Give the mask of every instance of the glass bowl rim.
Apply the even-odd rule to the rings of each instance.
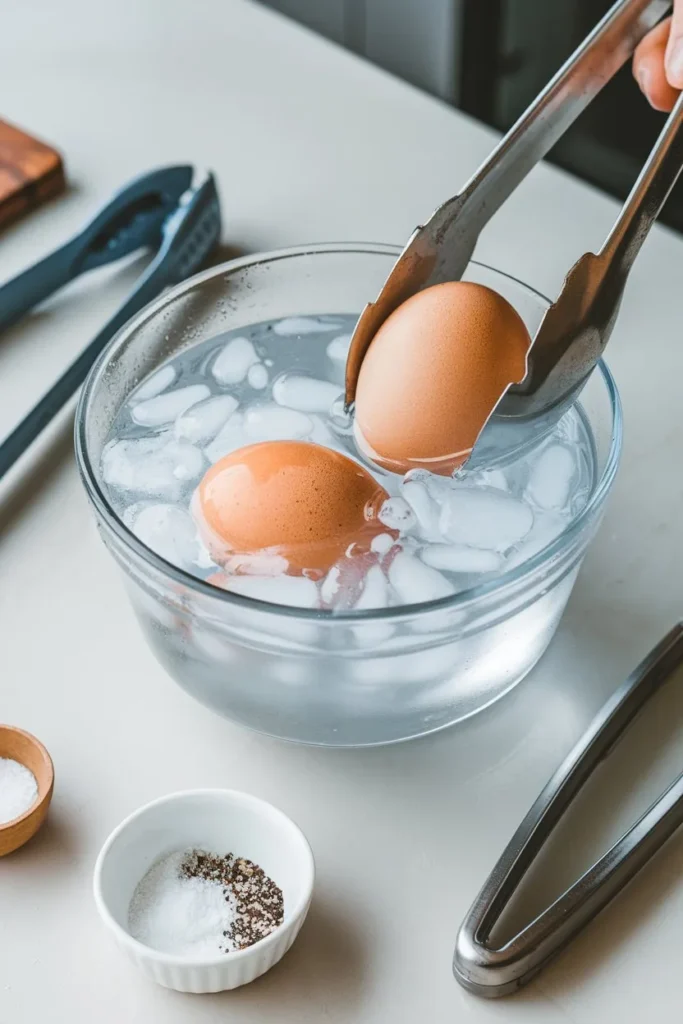
[[[613,376],[602,358],[597,365],[607,392],[612,415],[612,433],[606,463],[597,485],[581,512],[551,543],[527,560],[491,580],[435,600],[386,608],[338,612],[328,609],[309,609],[270,602],[229,592],[204,581],[166,561],[142,543],[115,512],[102,488],[87,451],[86,426],[91,398],[99,376],[108,363],[111,353],[125,338],[159,313],[171,302],[206,281],[245,268],[292,257],[328,254],[354,254],[399,256],[404,247],[385,243],[347,242],[330,242],[291,246],[239,257],[208,268],[183,281],[147,305],[116,332],[91,368],[79,398],[75,420],[75,445],[78,468],[88,497],[107,526],[123,545],[169,580],[229,606],[310,621],[327,621],[341,624],[371,621],[385,621],[404,617],[426,616],[433,612],[474,604],[493,595],[503,595],[568,548],[592,514],[604,502],[614,481],[620,458],[623,435],[622,405]],[[547,305],[551,302],[543,293],[511,274],[477,260],[469,263],[506,278]]]

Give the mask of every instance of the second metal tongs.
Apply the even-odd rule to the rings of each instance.
[[[630,57],[638,43],[671,7],[669,0],[618,0],[506,135],[460,193],[440,206],[425,225],[415,230],[393,268],[376,301],[366,306],[355,328],[347,362],[345,400],[348,407],[353,404],[361,363],[378,328],[402,302],[428,286],[462,278],[481,231],[507,198]],[[604,350],[616,320],[626,280],[638,252],[683,167],[683,94],[678,100],[599,254],[585,253],[569,271],[558,299],[548,308],[533,340],[526,379],[506,393],[477,440],[469,463],[495,464],[519,453],[550,430],[576,398]]]

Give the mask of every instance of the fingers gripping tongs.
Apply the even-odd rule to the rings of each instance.
[[[155,250],[155,255],[142,274],[133,291],[102,329],[35,406],[0,445],[0,480],[82,384],[98,355],[120,327],[166,287],[177,283],[200,269],[220,237],[221,223],[219,199],[213,175],[208,172],[195,180],[194,168],[188,164],[158,169],[135,179],[115,195],[105,207],[70,241],[0,288],[0,330],[13,324],[36,305],[80,275],[143,249]]]

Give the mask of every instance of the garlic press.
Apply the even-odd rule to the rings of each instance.
[[[166,287],[178,283],[201,268],[219,239],[221,228],[220,202],[212,173],[197,173],[190,164],[161,168],[136,178],[114,195],[102,210],[71,240],[0,288],[0,330],[13,324],[37,304],[82,274],[141,250],[151,250],[155,253],[130,295],[99,332],[42,398],[0,445],[0,480],[27,449],[82,384],[99,354],[120,327]]]

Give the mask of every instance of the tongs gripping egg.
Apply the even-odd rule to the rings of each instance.
[[[531,338],[523,321],[511,304],[492,289],[475,283],[447,282],[424,289],[399,306],[385,321],[372,340],[361,366],[356,392],[355,427],[358,444],[376,464],[399,474],[415,468],[423,468],[442,475],[450,475],[467,460],[479,435],[496,406],[509,387],[525,379]]]

